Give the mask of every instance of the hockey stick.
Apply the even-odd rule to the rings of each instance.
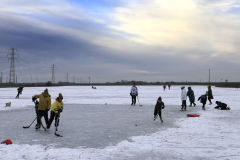
[[[37,116],[32,123],[28,126],[27,127],[23,126],[23,128],[29,128],[37,118]]]
[[[139,107],[140,105],[142,108],[142,104],[141,106],[138,98],[138,95],[137,98],[139,103]]]
[[[55,118],[57,118],[55,122],[55,128],[56,126],[55,131],[55,133],[54,134],[59,137],[62,137],[62,135],[56,133],[58,125],[59,117],[59,116]]]

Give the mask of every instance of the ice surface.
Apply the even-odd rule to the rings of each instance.
[[[0,131],[0,135],[3,137],[7,137],[18,144],[40,144],[44,146],[68,147],[70,148],[83,147],[102,148],[111,145],[115,145],[123,140],[125,140],[129,137],[143,135],[149,135],[155,132],[164,130],[168,128],[176,127],[173,122],[182,117],[186,117],[186,113],[185,111],[178,113],[179,106],[168,106],[161,112],[163,112],[162,116],[165,123],[161,123],[159,118],[153,123],[153,112],[154,106],[145,106],[141,107],[137,105],[136,106],[112,105],[84,105],[77,104],[73,105],[65,105],[64,111],[60,118],[60,125],[57,133],[61,134],[64,136],[59,143],[59,138],[54,135],[54,121],[51,127],[51,131],[45,132],[42,128],[39,132],[34,130],[36,122],[28,129],[22,129],[22,126],[29,126],[36,116],[34,108],[20,110],[6,111],[0,112],[0,122],[4,121],[8,123],[0,123],[2,128],[6,128]],[[200,111],[200,107],[196,107],[190,111]],[[45,120],[42,119],[43,124],[45,125]]]
[[[52,104],[60,91],[64,97],[65,107],[60,119],[60,124],[58,133],[63,135],[63,137],[54,137],[53,124],[50,131],[46,132],[42,130],[36,132],[33,126],[28,129],[23,129],[22,126],[26,126],[30,124],[35,117],[34,107],[31,101],[32,95],[41,93],[46,88],[42,87],[24,88],[23,93],[19,99],[14,99],[17,93],[15,88],[0,88],[0,136],[2,140],[9,139],[13,140],[13,145],[6,145],[0,144],[0,159],[145,159],[149,160],[156,159],[240,159],[240,150],[239,119],[240,111],[239,107],[240,99],[240,90],[232,88],[220,88],[212,87],[214,100],[222,101],[226,103],[231,107],[231,111],[223,111],[214,109],[214,105],[206,105],[206,111],[201,111],[201,105],[198,101],[196,107],[188,107],[188,111],[184,112],[179,111],[181,102],[180,97],[180,86],[172,86],[170,90],[163,91],[162,86],[138,86],[139,92],[139,100],[143,107],[137,106],[130,106],[131,100],[129,94],[131,86],[97,86],[96,90],[91,89],[91,86],[78,87],[75,86],[71,87],[50,87],[48,88],[52,97]],[[158,96],[162,96],[165,103],[166,107],[163,111],[163,124],[158,120],[153,122],[153,110]],[[207,86],[191,86],[195,93],[196,99],[207,91]],[[190,113],[196,113],[202,115],[199,117],[185,117]],[[12,107],[5,107],[6,102],[12,102]]]

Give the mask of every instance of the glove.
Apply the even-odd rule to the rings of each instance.
[[[33,103],[36,99],[37,99],[34,95],[32,98]]]
[[[50,109],[48,108],[46,109],[47,113]]]
[[[138,96],[138,94],[135,95]]]
[[[58,109],[58,113],[62,112],[62,110],[60,109]]]
[[[130,93],[130,96],[132,96],[132,93]]]

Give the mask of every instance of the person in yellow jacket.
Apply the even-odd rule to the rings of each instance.
[[[47,127],[48,131],[49,130],[53,120],[55,117],[55,121],[58,115],[59,118],[60,114],[60,111],[61,113],[64,107],[64,103],[62,102],[63,98],[62,94],[60,92],[59,95],[56,99],[52,106],[51,110],[51,114],[50,117]],[[58,122],[59,124],[59,120],[58,118]]]
[[[37,122],[36,129],[39,129],[41,126],[41,119],[43,115],[47,126],[48,122],[48,111],[50,110],[51,106],[51,96],[49,94],[48,89],[45,89],[43,93],[38,95],[34,95],[32,98],[33,102],[34,101],[38,98],[39,98],[39,104],[37,109],[36,112],[38,112],[37,115]]]

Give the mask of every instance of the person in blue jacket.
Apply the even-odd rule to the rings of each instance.
[[[218,105],[214,108],[217,109],[226,110],[230,110],[230,108],[226,106],[228,105],[220,101],[219,101],[214,102]]]
[[[202,109],[203,110],[205,110],[205,106],[207,101],[207,92],[205,95],[201,95],[198,99],[199,102],[199,99],[202,104],[203,104]]]

